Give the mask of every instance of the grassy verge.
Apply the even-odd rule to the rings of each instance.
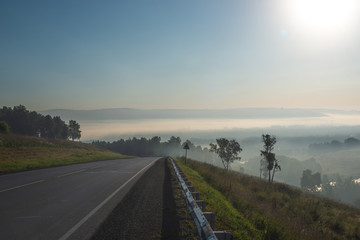
[[[0,134],[0,173],[19,171],[47,167],[86,162],[104,160],[124,158],[130,157],[99,148],[90,144],[86,144],[78,142],[74,142],[65,140],[53,140],[31,137],[27,137],[8,134]]]
[[[193,163],[186,165],[181,161],[177,160],[178,164],[194,187],[196,191],[200,193],[200,198],[206,201],[206,211],[214,212],[216,213],[215,230],[229,230],[235,239],[260,239],[262,235],[260,231],[255,228],[248,220],[244,218],[242,214],[233,207],[232,205],[221,192],[208,183],[204,178],[197,170],[193,168]]]
[[[217,213],[216,221],[218,230],[229,230],[233,235],[235,239],[360,239],[360,210],[340,203],[310,194],[304,193],[298,189],[285,184],[274,183],[270,184],[257,178],[230,171],[228,172],[222,169],[206,164],[194,161],[188,161],[187,165],[178,159],[179,165],[200,194],[202,199],[206,200],[209,205],[209,210]]]

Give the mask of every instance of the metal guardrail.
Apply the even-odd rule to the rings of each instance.
[[[218,239],[213,231],[204,215],[197,204],[196,201],[192,195],[192,194],[188,188],[174,160],[170,157],[170,159],[181,187],[181,189],[185,197],[187,204],[189,210],[194,219],[196,225],[201,239],[212,240],[218,240]],[[204,238],[201,237],[204,236]]]

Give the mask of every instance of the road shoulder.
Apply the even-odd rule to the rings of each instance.
[[[92,240],[109,239],[196,239],[196,232],[190,215],[187,210],[185,202],[180,189],[170,165],[167,159],[161,159],[154,164],[151,168],[147,170],[102,224],[93,236]]]

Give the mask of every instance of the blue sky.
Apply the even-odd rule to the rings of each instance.
[[[126,107],[143,108],[228,108],[251,107],[320,108],[335,108],[360,109],[360,12],[359,4],[352,0],[343,0],[352,2],[350,18],[342,22],[339,5],[330,11],[323,2],[320,9],[311,10],[312,5],[305,6],[305,13],[299,12],[299,7],[293,8],[283,0],[213,1],[198,0],[186,1],[145,0],[138,1],[10,1],[2,0],[0,6],[0,106],[11,106],[22,104],[33,110],[40,110],[56,108],[87,109]],[[338,21],[329,23],[329,16],[324,11]]]

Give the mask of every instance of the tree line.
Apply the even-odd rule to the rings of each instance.
[[[332,140],[331,142],[315,143],[309,145],[309,152],[313,154],[319,154],[328,152],[332,152],[349,149],[356,148],[360,147],[360,140],[356,138],[352,137],[349,137],[342,142],[337,140]]]
[[[67,125],[59,116],[52,117],[48,115],[45,116],[34,111],[28,111],[24,105],[20,105],[18,106],[14,106],[13,108],[4,106],[0,111],[0,120],[2,126],[3,132],[10,132],[15,134],[40,137],[52,139],[80,139],[81,135],[80,126],[75,120],[70,120]]]
[[[93,141],[92,144],[108,149],[112,151],[121,153],[121,154],[137,156],[143,157],[148,156],[165,156],[169,155],[178,156],[183,156],[183,148],[187,142],[191,149],[196,149],[195,145],[188,140],[183,143],[180,137],[171,136],[169,140],[165,142],[161,142],[161,137],[156,136],[148,139],[143,137],[139,138],[134,137],[127,139],[122,139],[115,141],[111,142],[103,141]],[[200,148],[202,152],[202,148],[200,147]]]
[[[326,174],[322,176],[319,172],[314,173],[313,174],[311,170],[307,169],[303,171],[302,176],[300,180],[302,188],[307,191],[324,195],[324,196],[343,201],[354,205],[360,208],[360,179],[355,179],[351,176],[346,178],[342,177],[338,174],[331,176],[327,176]]]
[[[93,141],[92,144],[108,149],[112,151],[127,155],[138,156],[142,157],[147,156],[184,156],[186,151],[183,147],[187,146],[189,150],[189,157],[208,163],[213,163],[217,160],[220,159],[223,166],[226,170],[229,170],[231,164],[236,160],[241,160],[240,154],[242,150],[239,143],[235,140],[229,140],[225,138],[216,139],[216,143],[210,143],[209,148],[206,147],[196,146],[189,140],[184,141],[183,144],[180,137],[171,136],[169,140],[165,142],[161,142],[159,135],[148,139],[143,137],[139,138],[134,137],[127,139],[121,139],[113,142],[101,141]],[[260,164],[260,177],[268,178],[268,182],[272,182],[274,179],[275,172],[280,171],[281,169],[279,162],[272,151],[276,142],[276,137],[267,134],[261,135],[264,143],[264,150],[259,151],[262,158]],[[218,159],[214,155],[218,155]]]

